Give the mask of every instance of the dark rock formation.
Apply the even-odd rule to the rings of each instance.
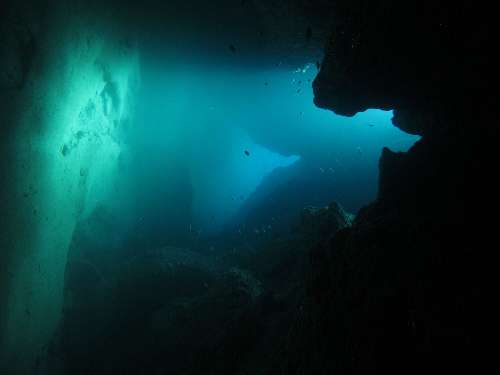
[[[340,230],[350,226],[355,216],[345,212],[339,204],[334,202],[327,206],[319,208],[310,206],[307,207],[302,210],[300,219],[299,230],[307,236],[310,236],[314,238],[321,238],[336,233]]]
[[[22,89],[26,82],[28,74],[32,67],[37,47],[37,43],[35,33],[39,32],[42,21],[40,14],[44,12],[43,5],[38,4],[27,4],[22,11],[8,2],[2,6],[2,22],[0,26],[1,39],[0,54],[0,94],[9,90],[18,90]]]
[[[87,260],[73,257],[68,261],[66,272],[64,318],[59,331],[57,352],[65,369],[63,373],[86,374],[140,373],[148,369],[167,368],[170,361],[173,369],[185,364],[175,360],[176,345],[190,334],[195,334],[183,324],[187,318],[183,312],[196,303],[212,288],[221,289],[219,281],[215,287],[215,276],[211,264],[202,255],[183,249],[166,248],[148,252],[124,261],[105,272],[101,272],[102,260],[94,264]],[[241,293],[248,292],[243,281],[240,285]],[[205,315],[197,314],[196,319],[206,319]],[[187,359],[184,351],[178,358]],[[243,280],[248,284],[249,276]],[[160,359],[162,355],[167,359]],[[193,337],[193,346],[196,341]]]
[[[489,20],[480,7],[471,2],[431,1],[342,1],[333,1],[335,31],[330,38],[321,70],[314,84],[316,104],[344,115],[350,115],[368,108],[396,109],[396,125],[409,132],[422,135],[445,130],[458,125],[450,122],[449,114],[457,111],[468,112],[472,108],[486,110],[490,101],[477,95],[487,91],[490,70],[489,61]]]
[[[105,275],[89,262],[72,260],[67,265],[64,319],[53,352],[58,354],[52,359],[51,368],[58,366],[65,369],[62,373],[83,374],[149,373],[168,374],[237,374],[252,373],[268,366],[277,347],[280,347],[294,318],[300,289],[283,278],[283,273],[290,275],[295,283],[303,280],[303,274],[299,272],[297,259],[306,257],[305,246],[293,253],[294,264],[289,262],[290,250],[299,248],[297,241],[291,241],[286,248],[276,243],[270,251],[273,264],[269,265],[269,253],[253,254],[250,261],[241,259],[235,263],[246,263],[248,270],[229,265],[225,270],[217,269],[201,255],[188,250],[168,248],[149,252],[127,260]]]
[[[334,173],[330,170],[323,171],[315,162],[301,160],[286,168],[278,168],[269,175],[265,177],[255,192],[251,194],[233,219],[234,223],[227,230],[237,234],[239,238],[242,234],[251,239],[264,239],[268,240],[271,236],[284,234],[286,237],[290,232],[291,228],[295,228],[298,224],[298,214],[305,206],[322,207],[328,205],[334,197],[342,202],[343,207],[349,212],[355,213],[374,198],[376,193],[376,172],[373,173],[373,189],[368,188],[372,176],[367,177],[367,181],[363,181],[363,188],[353,189],[353,186],[360,185],[360,176],[369,175],[366,170],[359,171],[354,167],[344,167],[336,169]],[[256,228],[260,233],[255,233]]]
[[[479,358],[481,338],[479,305],[484,280],[481,274],[485,261],[463,237],[474,231],[465,216],[465,199],[471,195],[465,188],[466,152],[477,156],[477,167],[482,169],[485,152],[477,145],[486,124],[480,122],[491,118],[491,98],[486,90],[491,72],[489,38],[491,25],[479,5],[470,2],[398,1],[360,1],[334,1],[336,30],[331,37],[321,71],[314,83],[316,104],[347,116],[372,107],[395,110],[394,124],[407,132],[424,136],[406,153],[396,153],[384,148],[380,161],[379,190],[377,200],[360,211],[353,226],[340,231],[331,239],[318,245],[311,254],[312,264],[306,293],[307,304],[284,357],[273,373],[294,374],[328,374],[447,373],[465,369],[477,371],[485,365]],[[478,122],[476,135],[466,138],[465,131]]]

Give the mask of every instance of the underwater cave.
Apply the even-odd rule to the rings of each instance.
[[[477,256],[465,237],[476,232],[465,216],[466,170],[479,174],[490,158],[494,102],[488,93],[491,71],[490,22],[487,8],[467,1],[311,0],[144,0],[140,2],[112,0],[6,0],[0,7],[0,175],[0,375],[124,374],[193,375],[259,375],[396,374],[449,373],[459,369],[480,372],[481,334],[479,307],[487,257]],[[486,187],[476,204],[486,208]],[[467,155],[475,155],[474,167],[470,169]]]

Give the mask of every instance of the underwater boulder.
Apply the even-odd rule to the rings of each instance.
[[[187,249],[168,247],[164,247],[138,255],[123,264],[116,277],[114,287],[116,303],[130,310],[136,306],[142,313],[163,305],[173,298],[184,297],[191,297],[203,294],[214,279],[213,272],[215,267],[210,259]]]
[[[102,273],[88,261],[71,262],[66,276],[71,282],[65,293],[65,306],[63,323],[60,328],[59,337],[60,350],[65,359],[66,373],[85,374],[143,373],[146,365],[144,361],[152,359],[161,367],[164,353],[170,346],[174,351],[178,344],[176,329],[186,330],[184,312],[190,311],[193,301],[197,301],[206,294],[215,281],[215,266],[204,256],[187,249],[171,247],[164,247],[143,252]],[[108,343],[113,342],[112,348]]]
[[[325,207],[320,207],[320,208],[311,206],[305,207],[302,211],[300,217],[299,231],[304,234],[310,236],[317,236],[321,237],[327,235],[331,235],[344,228],[351,226],[354,219],[354,215],[347,213],[337,202],[333,202]]]
[[[125,371],[144,371],[143,361],[146,357],[148,363],[154,363],[154,369],[160,373],[177,374],[189,374],[212,373],[229,374],[240,365],[238,357],[252,346],[258,336],[259,316],[258,306],[262,292],[261,283],[248,271],[237,268],[233,268],[220,274],[214,282],[206,285],[205,293],[194,296],[185,295],[170,299],[166,304],[153,310],[148,314],[142,314],[140,322],[127,333],[128,338],[123,341],[130,344],[114,350],[112,355],[123,359],[119,366]],[[174,281],[179,288],[186,283],[178,274]],[[143,294],[145,288],[136,289]]]
[[[258,280],[248,271],[233,267],[228,271],[223,274],[222,278],[221,289],[224,293],[228,293],[232,295],[237,295],[244,296],[249,299],[254,300],[259,297],[262,293],[262,289],[261,282]]]

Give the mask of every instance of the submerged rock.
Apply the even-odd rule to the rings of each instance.
[[[465,181],[480,181],[466,176],[465,157],[473,155],[475,167],[482,168],[488,146],[478,140],[488,138],[480,127],[492,123],[491,98],[485,89],[491,76],[491,24],[484,7],[462,2],[412,2],[339,0],[332,3],[335,27],[325,51],[325,58],[313,85],[316,105],[346,116],[371,108],[394,109],[393,124],[404,131],[423,136],[407,153],[396,153],[384,148],[380,161],[379,191],[376,201],[360,211],[353,226],[318,244],[311,253],[311,270],[307,283],[307,296],[303,316],[298,322],[274,373],[297,374],[406,374],[468,372],[482,372],[484,351],[479,343],[486,342],[479,327],[482,320],[478,291],[486,285],[482,276],[487,258],[475,254],[482,247],[477,244],[472,249],[463,237],[472,232],[465,211],[465,199],[471,196],[465,188]],[[464,138],[464,130],[477,129]],[[456,56],[464,56],[458,64]]]
[[[341,206],[335,202],[333,202],[325,207],[319,207],[321,208],[310,206],[306,207],[301,211],[300,220],[299,231],[304,234],[310,236],[315,236],[319,238],[329,234],[333,234],[342,229],[351,226],[354,219],[354,215],[345,212]]]
[[[222,275],[223,283],[229,292],[235,293],[242,294],[249,297],[253,300],[259,297],[262,293],[262,286],[259,280],[256,279],[250,272],[234,267]]]

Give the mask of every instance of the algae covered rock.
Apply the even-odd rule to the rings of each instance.
[[[323,236],[336,233],[339,230],[351,226],[354,220],[354,215],[347,213],[337,202],[331,202],[328,206],[319,208],[310,206],[304,208],[301,213],[300,220],[299,231],[304,234],[309,236]]]

